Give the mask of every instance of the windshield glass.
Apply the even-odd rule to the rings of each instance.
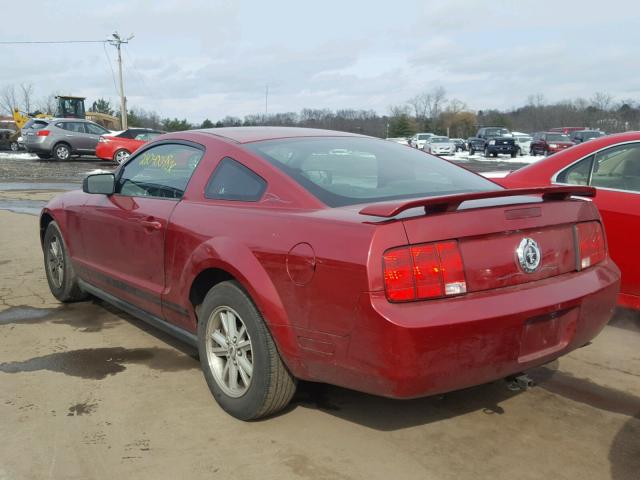
[[[557,133],[553,133],[551,134],[547,134],[546,139],[547,141],[562,142],[570,142],[569,136]]]
[[[432,137],[430,141],[433,143],[448,143],[451,141],[446,137]]]
[[[426,140],[431,136],[427,134],[426,134],[422,134],[417,136],[418,140]]]
[[[509,134],[509,130],[504,128],[487,128],[485,131],[485,135],[488,136],[500,136],[507,135]]]
[[[311,138],[302,138],[271,140],[245,144],[246,148],[257,154],[288,175],[328,206],[334,207],[379,201],[502,189],[496,184],[451,163],[420,151],[387,141],[368,138],[346,137],[333,137]]]

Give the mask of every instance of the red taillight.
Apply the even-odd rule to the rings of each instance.
[[[580,270],[584,269],[603,261],[606,255],[604,236],[600,222],[593,221],[591,222],[580,223],[576,225],[576,231],[579,248],[578,266]]]
[[[384,278],[386,295],[389,300],[395,302],[425,299],[461,294],[466,292],[466,284],[462,260],[456,240],[443,242],[393,248],[387,251],[383,257]]]
[[[392,301],[403,301],[410,300],[415,298],[415,292],[414,281],[412,273],[412,263],[410,251],[408,247],[402,247],[389,250],[384,254],[384,276],[387,298]]]
[[[37,136],[47,137],[50,133],[50,131],[48,130],[38,130],[37,132]]]

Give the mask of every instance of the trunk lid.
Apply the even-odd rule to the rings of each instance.
[[[497,198],[482,198],[458,203],[455,210],[447,208],[439,212],[415,216],[416,210],[405,211],[405,215],[415,214],[401,219],[407,235],[408,243],[412,245],[449,240],[457,240],[465,271],[467,292],[474,292],[527,283],[571,272],[577,270],[577,254],[575,224],[598,219],[597,212],[591,203],[579,199],[545,200],[541,196],[524,196]],[[528,247],[532,240],[535,247],[532,252]],[[536,268],[530,269],[533,263]]]

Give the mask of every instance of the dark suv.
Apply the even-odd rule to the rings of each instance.
[[[485,157],[497,157],[498,154],[508,154],[515,158],[518,152],[518,147],[515,143],[515,141],[509,130],[503,127],[481,127],[476,134],[476,142],[469,141],[470,145],[470,156],[474,153],[477,148],[481,146]],[[475,145],[471,147],[472,142]]]
[[[598,138],[605,135],[605,133],[599,130],[581,130],[579,131],[574,131],[569,134],[571,141],[576,144],[580,143],[596,138]]]

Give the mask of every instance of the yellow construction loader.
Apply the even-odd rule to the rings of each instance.
[[[21,130],[28,121],[33,118],[42,118],[46,119],[57,118],[79,118],[91,120],[101,125],[110,130],[118,130],[121,128],[119,119],[111,115],[95,112],[86,112],[84,103],[85,97],[67,96],[56,96],[57,104],[57,110],[53,113],[39,113],[29,114],[21,111],[17,108],[13,108],[13,117],[17,127]]]

